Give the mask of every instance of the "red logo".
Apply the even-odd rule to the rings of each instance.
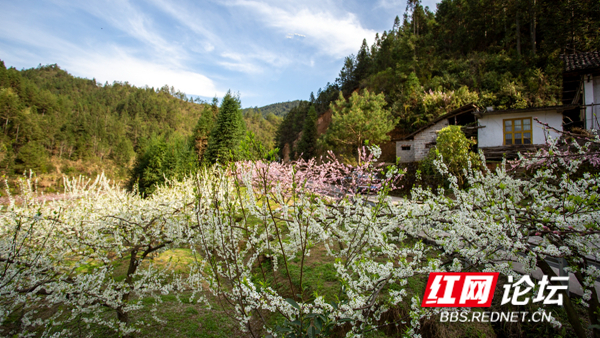
[[[492,302],[494,292],[499,275],[498,271],[493,273],[430,273],[425,293],[421,307],[490,307]]]

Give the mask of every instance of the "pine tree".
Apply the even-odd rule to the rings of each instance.
[[[296,153],[301,155],[303,159],[308,160],[316,155],[317,143],[317,114],[315,109],[313,105],[311,105],[307,116],[304,122],[302,136],[297,146]]]
[[[392,114],[389,109],[384,108],[386,105],[384,94],[375,95],[366,89],[360,94],[355,91],[347,101],[340,92],[339,98],[335,103],[331,105],[332,111],[332,121],[324,137],[323,141],[337,151],[344,152],[349,155],[356,156],[358,147],[362,146],[367,139],[370,144],[381,144],[390,140],[389,132],[393,130],[398,121]]]
[[[191,142],[195,149],[199,162],[202,162],[203,157],[207,149],[209,136],[211,131],[214,127],[216,118],[218,113],[218,100],[215,96],[211,105],[203,110],[199,119],[193,131]]]
[[[363,40],[361,47],[356,57],[355,69],[354,69],[352,82],[354,82],[354,86],[357,87],[360,85],[360,81],[364,79],[368,76],[371,61],[369,53],[369,48],[366,39]]]
[[[240,142],[244,137],[246,128],[241,109],[240,99],[228,92],[223,99],[220,107],[215,126],[211,132],[209,137],[208,146],[205,155],[205,161],[209,163],[222,162],[229,160],[233,154],[235,154],[239,146]]]

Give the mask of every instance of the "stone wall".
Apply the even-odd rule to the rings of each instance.
[[[407,163],[414,162],[414,149],[413,140],[409,140],[405,141],[397,141],[396,144],[396,156],[401,158],[400,159],[399,163]]]
[[[396,155],[401,157],[400,162],[403,163],[422,161],[428,154],[430,150],[435,144],[437,137],[437,132],[443,128],[449,125],[448,119],[444,119],[414,136],[413,140],[405,141],[396,141]],[[403,146],[405,148],[410,147],[410,150],[402,150]]]

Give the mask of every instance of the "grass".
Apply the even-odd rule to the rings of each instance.
[[[165,323],[158,323],[151,326],[142,328],[139,337],[187,337],[210,338],[227,338],[236,335],[242,335],[236,323],[222,311],[204,308],[200,305],[186,304],[181,304],[175,299],[165,299],[160,306],[159,317],[167,322]],[[140,319],[144,318],[144,314],[140,314]]]

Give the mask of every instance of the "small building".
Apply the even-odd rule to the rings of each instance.
[[[423,160],[428,154],[431,148],[436,145],[437,132],[443,128],[450,125],[459,125],[464,126],[470,124],[474,124],[476,120],[473,114],[478,108],[473,104],[468,104],[439,117],[420,129],[396,141],[396,157],[400,158],[399,162],[404,163],[417,162]]]
[[[478,148],[482,150],[488,160],[500,160],[504,155],[508,158],[514,158],[518,152],[522,152],[534,150],[546,144],[550,136],[554,139],[560,137],[560,133],[549,129],[544,129],[544,126],[536,122],[536,119],[559,131],[563,131],[563,112],[577,107],[573,105],[503,110],[497,110],[489,109],[485,111],[478,111],[474,114],[478,120]]]
[[[562,101],[564,105],[575,105],[579,106],[569,111],[565,111],[565,117],[569,117],[569,121],[565,121],[565,126],[571,130],[571,125],[589,130],[600,130],[600,53],[597,51],[590,52],[560,55],[565,65],[563,76],[563,94]]]

